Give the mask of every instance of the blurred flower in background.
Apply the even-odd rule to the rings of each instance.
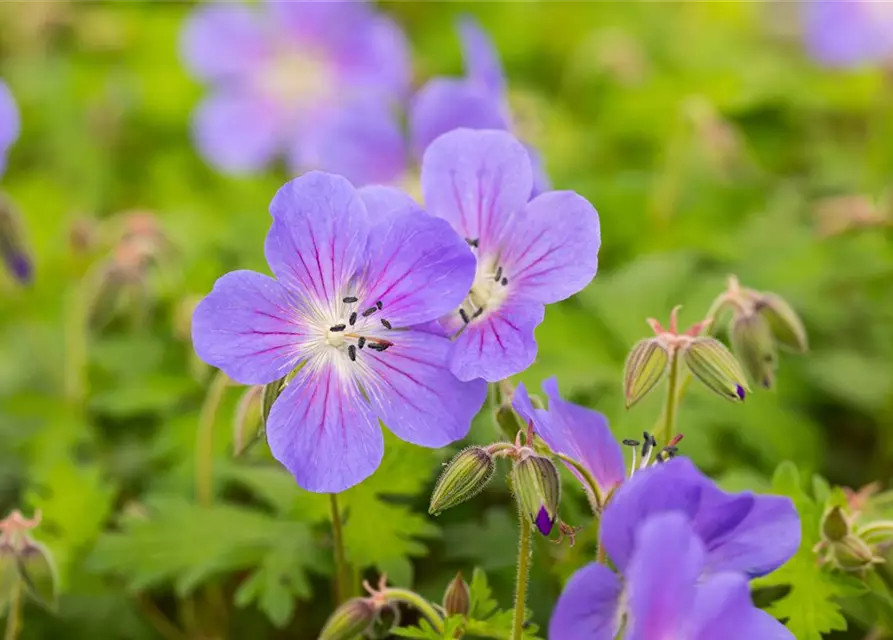
[[[20,121],[18,109],[10,91],[5,83],[0,79],[0,175],[2,175],[6,166],[6,156],[10,146],[15,142],[18,137],[20,130]]]
[[[812,56],[822,64],[837,67],[849,67],[874,63],[893,63],[893,2],[862,0],[816,0],[803,4],[807,46]]]
[[[228,173],[241,174],[259,171],[280,155],[285,157],[293,172],[319,168],[345,175],[354,183],[389,182],[402,173],[405,159],[404,141],[395,109],[408,91],[410,66],[406,40],[396,25],[362,2],[270,2],[256,9],[240,4],[214,4],[197,8],[182,32],[183,59],[193,74],[213,87],[211,95],[200,105],[194,117],[193,132],[198,151],[213,165]]]
[[[467,75],[461,78],[436,77],[428,81],[414,97],[409,117],[411,146],[416,156],[420,158],[429,144],[439,136],[457,128],[514,130],[514,123],[507,99],[507,81],[497,52],[488,36],[473,19],[466,17],[460,21],[458,28],[462,44]],[[538,152],[526,144],[534,172],[534,183],[532,197],[550,188],[550,182],[545,172]]]

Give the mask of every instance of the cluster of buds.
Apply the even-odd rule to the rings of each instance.
[[[710,390],[729,400],[737,402],[743,401],[749,386],[739,363],[726,346],[714,338],[699,335],[710,324],[709,320],[697,323],[682,333],[678,332],[677,325],[678,305],[671,313],[669,327],[665,329],[657,320],[649,319],[648,323],[656,335],[636,344],[627,358],[624,375],[624,392],[627,409],[644,397],[674,368],[682,361],[690,373]]]
[[[28,284],[33,279],[33,267],[30,252],[25,242],[21,217],[17,209],[8,197],[0,192],[0,260],[5,264],[7,269],[14,279],[23,284]]]
[[[885,562],[884,555],[893,545],[893,521],[872,518],[866,508],[877,488],[870,485],[866,490],[858,492],[847,492],[846,504],[833,504],[826,509],[821,521],[821,539],[814,549],[819,556],[819,563],[828,564],[841,571],[863,573],[875,565]]]
[[[778,295],[741,287],[736,277],[730,275],[727,288],[715,301],[712,310],[714,315],[718,315],[728,308],[732,312],[729,327],[729,335],[733,350],[743,365],[752,381],[768,389],[774,386],[777,370],[779,349],[797,353],[805,353],[808,349],[807,334],[800,318],[789,304]]]
[[[17,509],[0,522],[0,613],[10,606],[14,606],[21,593],[25,593],[29,597],[40,604],[51,609],[55,607],[58,582],[56,568],[49,550],[44,546],[30,537],[29,532],[40,523],[41,516],[38,511],[33,518],[25,518]]]
[[[549,536],[557,520],[561,494],[561,482],[556,466],[550,458],[537,452],[533,447],[534,441],[533,431],[530,426],[526,432],[518,432],[514,443],[498,442],[485,447],[474,446],[466,448],[454,457],[445,467],[435,486],[430,502],[429,513],[434,515],[469,500],[479,494],[492,479],[495,469],[495,460],[501,456],[512,460],[511,485],[523,517],[527,517],[543,535]],[[560,527],[563,533],[566,527]]]

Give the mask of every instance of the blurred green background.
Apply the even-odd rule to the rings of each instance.
[[[290,177],[282,167],[255,178],[227,179],[201,162],[189,141],[189,117],[204,89],[186,75],[178,56],[178,34],[191,6],[165,2],[9,2],[0,4],[0,71],[19,103],[24,127],[0,186],[19,207],[36,263],[36,281],[28,288],[0,275],[0,511],[42,509],[43,522],[34,534],[55,554],[62,592],[55,616],[30,603],[25,609],[23,638],[313,638],[333,606],[328,498],[305,493],[272,461],[262,440],[234,457],[234,416],[252,408],[243,388],[221,386],[191,352],[188,323],[192,305],[222,273],[239,267],[266,270],[261,246],[270,221],[266,208],[275,190]],[[699,321],[732,272],[748,287],[782,294],[801,313],[810,335],[811,353],[782,359],[777,390],[757,392],[739,407],[693,388],[681,410],[682,451],[731,489],[763,489],[778,463],[791,459],[805,475],[820,472],[833,483],[854,487],[893,476],[893,249],[888,195],[893,167],[893,73],[870,69],[847,72],[819,69],[803,52],[795,2],[384,3],[382,4],[404,27],[414,47],[416,79],[463,73],[454,21],[461,13],[475,14],[501,51],[522,136],[540,148],[556,188],[578,190],[599,208],[603,235],[599,276],[571,301],[550,307],[538,332],[539,359],[517,379],[533,386],[556,374],[565,395],[606,412],[618,437],[633,437],[652,426],[660,411],[660,393],[625,412],[620,377],[625,354],[647,332],[646,317],[664,319],[680,303],[684,325]],[[495,481],[481,497],[436,519],[427,515],[427,498],[448,451],[419,450],[390,438],[384,465],[369,481],[345,494],[347,553],[358,582],[386,570],[393,583],[413,587],[436,601],[455,571],[483,567],[502,607],[510,607],[517,525],[506,485]],[[584,532],[574,549],[538,540],[530,605],[542,626],[564,579],[590,556],[592,542]],[[584,496],[568,481],[563,516],[570,523],[588,524]],[[212,451],[213,501],[196,500],[196,477],[204,473]],[[150,266],[134,262],[123,239],[135,236],[157,258]],[[488,442],[498,437],[487,409],[474,426],[470,441]],[[207,409],[215,392],[223,395],[217,412]]]

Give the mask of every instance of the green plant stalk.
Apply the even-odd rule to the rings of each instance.
[[[217,371],[209,389],[201,409],[197,434],[195,469],[195,481],[197,502],[202,506],[210,506],[213,498],[213,484],[212,480],[213,464],[214,425],[217,411],[222,400],[224,392],[229,382],[227,376],[221,371]]]
[[[4,640],[17,640],[22,627],[21,618],[21,583],[17,580],[11,591],[4,637]]]
[[[675,435],[676,417],[679,402],[681,398],[680,390],[679,371],[679,361],[678,352],[674,350],[670,359],[667,392],[664,408],[662,415],[661,435],[665,440],[668,445]]]
[[[529,578],[531,552],[531,540],[532,534],[530,519],[519,508],[520,520],[520,530],[518,554],[518,563],[515,590],[515,596],[513,620],[511,640],[521,640],[523,633],[523,627],[525,616],[527,589]]]
[[[443,633],[443,621],[440,615],[434,607],[427,601],[416,593],[408,590],[396,588],[388,588],[381,592],[389,601],[393,600],[403,602],[412,606],[426,617],[438,633]]]
[[[336,598],[339,605],[347,600],[350,596],[350,580],[346,561],[341,515],[336,493],[330,494],[330,501],[332,525],[334,554],[336,569]]]

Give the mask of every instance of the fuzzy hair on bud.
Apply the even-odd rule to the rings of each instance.
[[[433,491],[429,507],[429,514],[438,515],[443,511],[455,506],[472,498],[482,491],[492,478],[495,468],[495,463],[491,454],[482,447],[469,447],[457,454],[447,465],[438,480]]]
[[[626,408],[629,409],[651,391],[664,376],[667,370],[669,362],[669,354],[665,345],[657,337],[640,341],[633,347],[626,361],[624,375],[624,392]]]
[[[329,618],[319,636],[319,640],[358,640],[373,623],[376,615],[376,607],[367,598],[354,598],[347,601],[337,608]]]
[[[684,347],[680,354],[693,376],[715,393],[731,401],[738,402],[745,400],[746,392],[750,391],[747,381],[739,363],[731,352],[720,342],[714,338],[704,337],[698,337]]]
[[[557,469],[551,459],[538,455],[531,455],[515,463],[512,470],[512,483],[522,512],[543,534],[548,536],[557,517],[561,493],[561,484]]]
[[[785,300],[776,294],[768,293],[760,295],[755,304],[756,310],[766,321],[771,332],[779,346],[795,353],[804,353],[808,351],[808,337],[804,326],[799,316]]]

